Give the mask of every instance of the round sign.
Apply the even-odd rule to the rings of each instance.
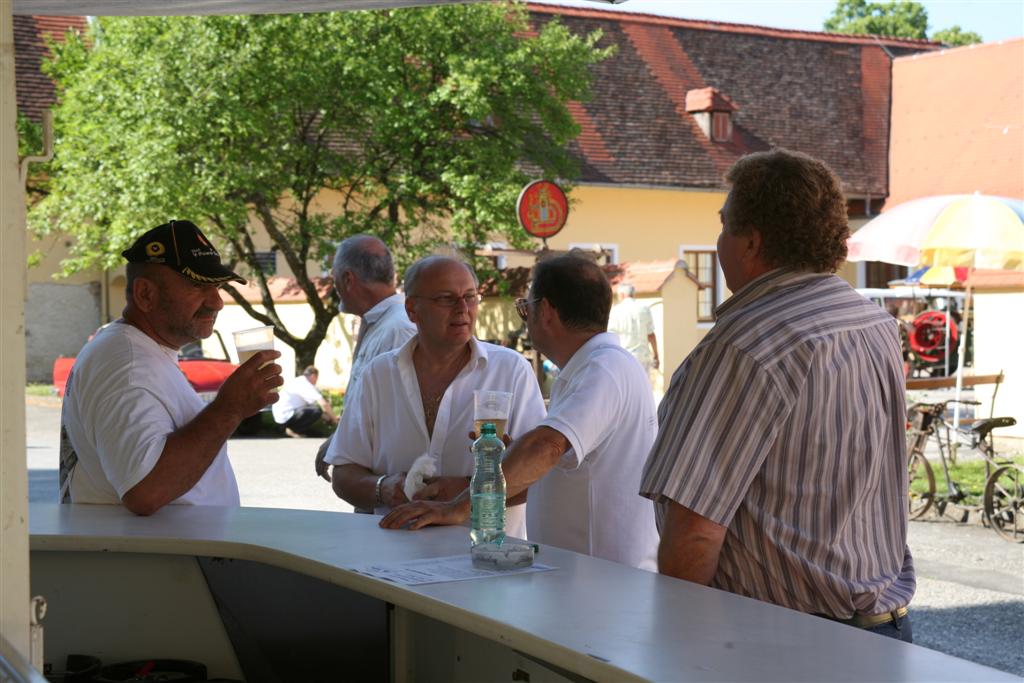
[[[526,232],[534,237],[547,238],[556,235],[565,225],[568,214],[568,200],[562,189],[552,181],[539,180],[530,183],[522,190],[517,201],[517,213],[519,221]]]

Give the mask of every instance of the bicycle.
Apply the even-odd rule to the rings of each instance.
[[[995,429],[1016,425],[1016,420],[1010,416],[977,420],[969,428],[953,430],[944,419],[947,405],[956,401],[948,400],[930,404],[922,403],[914,404],[908,411],[909,428],[908,435],[909,514],[910,519],[920,519],[934,504],[938,514],[962,523],[967,521],[971,512],[983,512],[983,522],[1007,541],[1024,543],[1024,467],[1002,458],[995,451],[992,434]],[[967,493],[950,476],[947,454],[959,443],[960,438],[966,439],[962,444],[979,453],[984,458],[986,479],[981,505],[971,504]],[[924,454],[928,441],[932,437],[936,438],[947,491],[937,494],[933,467]],[[960,404],[978,405],[979,401],[965,401]],[[945,431],[945,440],[940,431],[940,425]],[[957,444],[953,443],[953,435],[958,438]]]

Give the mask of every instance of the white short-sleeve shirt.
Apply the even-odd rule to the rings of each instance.
[[[275,422],[279,424],[285,424],[294,416],[295,412],[309,405],[317,405],[324,400],[319,390],[302,374],[288,381],[281,389],[279,400],[272,405],[272,412]]]
[[[621,345],[646,367],[652,363],[652,355],[648,337],[655,332],[652,315],[649,307],[631,297],[623,300],[611,308],[608,330],[618,335]]]
[[[159,460],[169,435],[189,423],[206,406],[178,367],[177,350],[162,346],[138,329],[124,322],[118,322],[103,329],[84,347],[76,359],[65,395],[62,413],[61,468],[74,461],[70,474],[70,500],[74,503],[120,504],[122,497],[148,474]],[[172,503],[183,504],[236,506],[240,504],[238,488],[224,445],[195,486]]]
[[[359,377],[370,362],[377,356],[400,347],[416,334],[416,327],[409,319],[405,307],[405,296],[399,292],[380,301],[362,315],[361,339],[355,350],[346,391],[346,400],[350,400],[358,384]]]
[[[545,409],[537,381],[528,362],[516,351],[471,339],[471,359],[448,387],[439,406],[432,437],[428,436],[418,382],[412,358],[418,338],[414,337],[401,348],[377,357],[364,369],[355,403],[347,404],[325,460],[332,465],[357,464],[379,474],[394,474],[408,471],[417,457],[428,452],[435,458],[438,476],[471,476],[475,468],[468,435],[473,429],[473,390],[478,389],[512,392],[513,400],[507,431],[513,438],[535,428],[545,416]],[[523,539],[526,532],[524,506],[520,505],[506,511],[506,534]],[[389,508],[376,508],[374,513],[385,514]]]
[[[645,371],[636,359],[620,345],[617,336],[603,332],[589,339],[570,359],[553,384],[548,416],[540,423],[561,433],[572,446],[555,467],[529,489],[528,521],[531,540],[653,571],[657,569],[658,536],[653,504],[638,494],[643,466],[657,433],[657,420],[651,387]]]

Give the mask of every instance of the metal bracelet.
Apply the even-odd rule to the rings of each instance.
[[[375,506],[380,507],[384,505],[382,498],[382,484],[384,480],[387,476],[387,474],[383,474],[376,480],[375,487]]]

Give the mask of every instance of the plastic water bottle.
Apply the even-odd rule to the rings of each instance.
[[[471,528],[470,535],[473,546],[486,543],[501,544],[505,536],[504,529],[506,485],[501,467],[501,463],[504,452],[504,444],[496,435],[496,426],[489,422],[482,425],[480,437],[474,442],[472,449],[475,459],[475,470],[470,483],[471,505]]]

